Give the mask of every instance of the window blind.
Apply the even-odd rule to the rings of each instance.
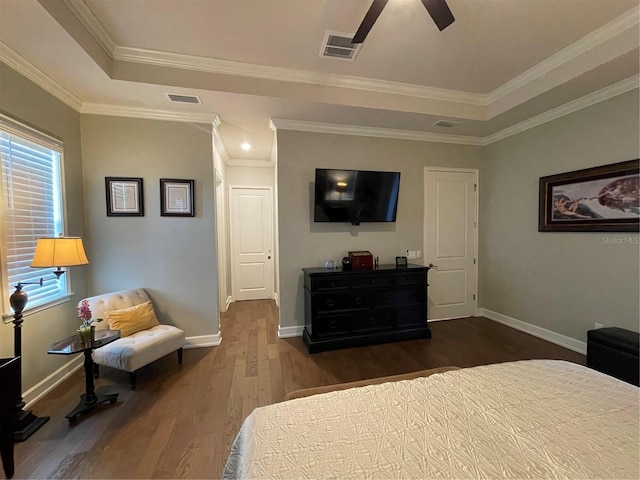
[[[38,238],[58,236],[63,230],[63,221],[61,179],[61,152],[56,144],[47,145],[43,139],[31,136],[27,132],[22,135],[4,124],[0,124],[0,149],[2,169],[2,226],[4,279],[6,292],[11,293],[18,282],[39,282],[40,278],[44,279],[44,285],[25,285],[24,289],[29,295],[28,307],[33,308],[57,299],[67,294],[67,285],[64,276],[58,282],[50,270],[30,268]]]

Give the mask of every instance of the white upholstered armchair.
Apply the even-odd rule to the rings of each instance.
[[[185,333],[177,327],[159,324],[153,311],[153,307],[147,294],[144,289],[135,289],[116,292],[87,298],[94,318],[101,318],[105,320],[94,324],[97,329],[108,329],[111,322],[111,328],[121,330],[122,337],[114,342],[94,350],[92,355],[95,367],[94,372],[96,379],[99,375],[99,364],[129,372],[132,390],[136,388],[136,373],[138,369],[172,352],[177,352],[178,362],[182,365],[182,354],[185,341]]]

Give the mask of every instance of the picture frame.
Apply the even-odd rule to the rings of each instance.
[[[106,202],[107,216],[144,216],[143,187],[143,179],[135,177],[105,177]]]
[[[579,232],[638,232],[640,213],[640,178],[639,159],[612,164],[543,177],[539,178],[539,212],[538,231]]]
[[[194,202],[195,196],[195,181],[182,179],[160,179],[160,193],[161,215],[162,216],[195,217],[195,212]]]

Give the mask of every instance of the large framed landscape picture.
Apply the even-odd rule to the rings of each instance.
[[[540,178],[539,191],[539,231],[638,232],[640,215],[640,179],[639,160],[628,161],[555,175]]]

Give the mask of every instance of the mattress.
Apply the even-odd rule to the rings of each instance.
[[[463,369],[426,377],[321,394],[255,409],[244,422],[234,442],[222,476],[228,478],[302,479],[353,478],[564,478],[639,478],[639,388],[569,361],[529,360]]]

